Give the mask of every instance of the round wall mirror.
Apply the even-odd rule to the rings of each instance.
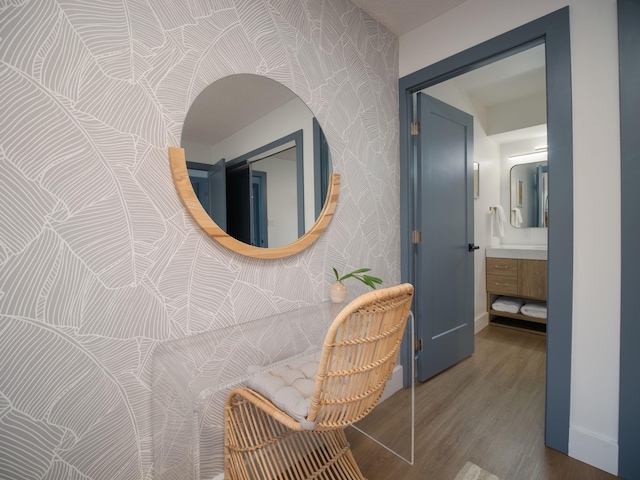
[[[182,135],[181,149],[170,148],[172,174],[179,194],[186,208],[199,225],[214,239],[237,253],[258,258],[278,258],[294,254],[313,243],[326,227],[335,209],[339,186],[339,176],[332,173],[328,144],[319,124],[306,104],[285,86],[269,78],[250,74],[238,74],[223,78],[206,87],[195,99],[186,115]]]

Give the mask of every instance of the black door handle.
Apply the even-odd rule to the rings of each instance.
[[[474,244],[470,243],[469,245],[468,243],[468,248],[469,252],[480,249],[479,248],[479,246],[477,246]]]

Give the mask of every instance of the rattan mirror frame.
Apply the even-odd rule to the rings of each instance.
[[[325,230],[334,214],[337,204],[340,185],[340,175],[335,173],[330,175],[327,197],[323,208],[312,228],[294,242],[280,247],[266,248],[256,247],[242,242],[230,236],[213,221],[204,209],[196,196],[191,184],[187,170],[184,148],[169,147],[169,157],[173,181],[177,192],[184,206],[199,227],[211,238],[233,252],[249,257],[263,259],[274,259],[287,257],[298,253],[313,244]]]

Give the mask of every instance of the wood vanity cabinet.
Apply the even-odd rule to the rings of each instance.
[[[495,298],[500,295],[543,300],[547,300],[547,260],[518,259],[486,257],[486,274],[487,306],[489,315],[495,315],[531,321],[541,323],[546,323],[546,319],[535,318],[520,314],[513,314],[491,310],[491,306]]]

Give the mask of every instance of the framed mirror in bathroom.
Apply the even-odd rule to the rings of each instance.
[[[549,186],[548,164],[546,160],[537,162],[517,164],[510,169],[510,224],[516,228],[548,228]]]

